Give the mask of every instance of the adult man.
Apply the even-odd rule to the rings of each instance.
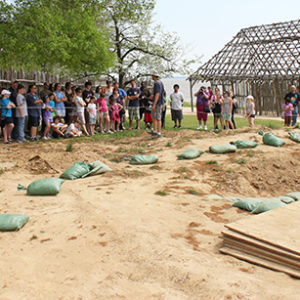
[[[133,120],[134,118],[136,121],[136,129],[140,130],[139,124],[140,120],[140,116],[139,109],[140,111],[139,105],[140,107],[139,98],[141,93],[140,89],[136,87],[136,83],[133,79],[131,82],[131,87],[127,92],[129,104],[128,106],[129,118],[129,130],[132,130],[132,126]]]
[[[286,94],[285,99],[286,100],[290,100],[294,107],[293,115],[292,116],[292,126],[295,126],[297,122],[298,110],[298,105],[300,100],[300,96],[295,85],[292,85],[289,93]]]
[[[163,83],[159,80],[159,76],[155,74],[151,76],[154,81],[153,98],[152,114],[153,124],[153,130],[152,134],[154,138],[160,138],[162,137],[161,133],[161,129],[162,123],[161,124],[162,113],[162,109],[165,102],[164,95],[164,87]]]
[[[44,102],[45,100],[45,98],[51,94],[51,91],[49,89],[49,84],[48,82],[44,82],[43,89],[40,93],[40,97]]]
[[[106,82],[106,88],[105,86],[104,90],[106,101],[107,106],[109,106],[109,97],[112,95],[113,91],[112,81],[108,80]]]
[[[181,123],[183,118],[182,109],[182,104],[184,101],[183,93],[179,92],[179,85],[177,84],[175,84],[173,88],[174,90],[174,92],[170,95],[171,105],[171,113],[172,119],[174,122],[174,128],[180,128],[181,128]],[[177,120],[178,122],[178,127],[177,126]]]
[[[84,110],[84,114],[87,130],[90,131],[89,120],[90,122],[89,113],[86,108],[87,108],[87,107],[90,102],[91,98],[93,95],[91,88],[92,88],[92,83],[91,81],[87,81],[85,84],[85,89],[82,93],[82,97],[86,104],[86,107]]]
[[[18,82],[16,81],[12,81],[11,83],[11,87],[9,88],[10,96],[9,98],[11,102],[13,102],[15,106],[17,106],[16,101],[17,94]],[[14,140],[18,139],[17,138],[17,129],[16,127],[17,125],[16,110],[14,106],[12,109],[12,116],[14,127],[11,133],[11,138]]]

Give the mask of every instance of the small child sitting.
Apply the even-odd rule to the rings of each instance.
[[[61,137],[59,136],[65,137],[64,131],[65,132],[68,126],[62,122],[61,117],[57,116],[55,118],[54,116],[53,123],[51,125],[52,132],[52,136],[55,138]]]
[[[66,136],[69,137],[78,137],[82,136],[82,131],[80,131],[80,122],[77,120],[75,120],[73,124],[72,122],[68,127],[65,133]]]

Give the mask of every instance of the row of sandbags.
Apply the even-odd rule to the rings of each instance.
[[[300,200],[300,192],[293,192],[283,196],[270,198],[247,198],[233,197],[229,197],[228,199],[234,202],[232,207],[237,207],[248,211],[252,213],[252,214],[256,214],[268,211],[273,209],[278,208],[283,206]]]

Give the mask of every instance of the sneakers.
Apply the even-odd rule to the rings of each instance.
[[[177,125],[173,125],[175,126],[172,128],[177,129],[178,128]]]
[[[202,130],[202,125],[199,125],[197,128],[197,130]]]
[[[162,134],[160,133],[154,133],[152,138],[154,139],[161,138],[162,138]]]
[[[204,129],[206,132],[207,130],[207,126],[205,124]]]
[[[180,125],[177,127],[180,129],[183,127]]]
[[[34,137],[30,138],[30,141],[32,142],[37,141],[37,137]]]

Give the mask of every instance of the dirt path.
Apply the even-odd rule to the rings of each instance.
[[[1,147],[0,160],[3,172],[0,176],[1,196],[0,213],[22,213],[30,216],[30,221],[18,233],[0,233],[0,300],[17,299],[151,299],[173,300],[216,299],[298,299],[299,282],[286,275],[266,269],[220,254],[218,250],[221,243],[220,234],[225,224],[243,218],[251,217],[248,213],[232,207],[230,202],[222,197],[229,196],[274,196],[300,190],[299,145],[289,140],[285,131],[281,130],[273,133],[286,139],[287,145],[279,149],[261,145],[253,150],[245,150],[229,155],[214,155],[206,153],[196,160],[188,161],[176,161],[177,154],[187,149],[197,147],[206,151],[209,145],[227,143],[233,140],[250,139],[262,142],[256,128],[249,133],[245,128],[231,134],[223,133],[218,135],[208,132],[201,133],[189,131],[169,132],[165,138],[153,142],[146,134],[130,139],[108,142],[91,142],[74,144],[74,151],[70,153],[65,152],[67,141]],[[18,183],[26,185],[36,179],[58,175],[77,160],[95,161],[100,159],[112,168],[113,172],[98,176],[64,183],[60,194],[55,197],[31,197],[15,190]],[[123,159],[139,152],[150,153],[159,156],[159,163],[154,166],[131,166]],[[155,195],[156,191],[165,191],[165,196]]]

